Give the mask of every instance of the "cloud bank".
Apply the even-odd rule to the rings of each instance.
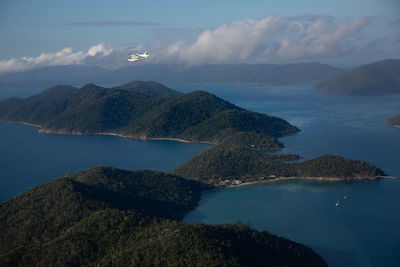
[[[47,66],[77,64],[110,68],[117,68],[129,65],[127,58],[129,53],[150,50],[151,57],[145,62],[162,63],[182,63],[190,65],[209,63],[279,63],[326,60],[341,58],[345,59],[354,56],[360,57],[364,54],[370,54],[372,45],[376,54],[389,55],[400,48],[400,38],[398,34],[388,38],[374,36],[366,33],[373,20],[365,18],[338,20],[330,16],[305,15],[303,16],[291,17],[269,16],[259,20],[249,19],[231,22],[212,29],[203,30],[194,41],[163,42],[146,48],[140,45],[129,45],[114,47],[102,43],[92,46],[86,51],[74,51],[71,47],[67,47],[57,52],[51,53],[44,53],[37,57],[14,58],[0,61],[0,72],[6,72],[26,70],[37,67]],[[380,40],[385,43],[380,45],[376,44]]]
[[[351,38],[358,34],[368,23],[367,19],[362,18],[355,20],[336,23],[332,17],[321,17],[313,20],[270,16],[260,20],[247,19],[220,26],[213,30],[206,30],[200,34],[194,43],[177,42],[168,46],[163,56],[167,58],[177,58],[181,61],[194,64],[199,64],[207,62],[229,62],[233,63],[244,62],[250,62],[254,63],[288,61],[326,57],[350,52],[356,45],[351,42]]]
[[[108,68],[117,68],[126,65],[126,60],[130,51],[140,51],[144,48],[140,45],[131,45],[116,47],[114,48],[103,43],[101,43],[91,47],[86,51],[73,51],[72,47],[67,47],[55,53],[43,53],[37,57],[23,57],[19,59],[15,58],[7,60],[0,60],[0,72],[12,72],[28,70],[34,68],[47,66],[66,65],[70,65],[74,64],[92,66],[98,66]]]

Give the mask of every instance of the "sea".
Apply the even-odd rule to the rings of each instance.
[[[258,85],[202,84],[171,84],[167,86],[182,92],[201,90],[208,91],[241,107],[254,111],[280,117],[300,128],[301,132],[280,139],[286,147],[277,153],[293,153],[301,156],[304,161],[327,153],[354,159],[368,161],[384,170],[389,176],[398,177],[369,181],[339,182],[305,181],[283,181],[205,192],[197,208],[185,216],[184,221],[190,223],[200,222],[217,224],[243,222],[261,231],[267,231],[309,246],[326,260],[330,266],[400,266],[400,129],[388,126],[384,121],[389,117],[400,112],[400,95],[365,97],[331,95],[312,90],[313,83],[302,83],[291,85],[270,86]],[[168,172],[209,148],[206,144],[183,143],[172,141],[147,141],[128,139],[112,136],[84,136],[40,134],[35,127],[0,123],[0,201],[4,201],[53,178],[95,166],[107,165],[125,169],[149,169]],[[34,94],[38,90],[22,91],[0,91],[0,100],[13,95],[24,97]]]

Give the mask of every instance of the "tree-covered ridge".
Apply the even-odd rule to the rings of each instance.
[[[250,131],[246,132],[239,131],[234,133],[232,130],[228,130],[224,133],[226,137],[220,141],[220,147],[224,147],[232,149],[235,148],[251,148],[256,150],[260,150],[264,151],[269,150],[277,150],[283,148],[283,144],[274,137],[273,136],[265,135]]]
[[[194,158],[175,170],[174,173],[180,176],[205,182],[218,185],[220,181],[227,179],[231,181],[234,180],[248,181],[246,180],[262,177],[269,177],[269,175],[286,176],[290,175],[283,160],[293,160],[298,159],[298,156],[294,155],[269,154],[249,148],[236,148],[230,149],[222,145],[217,145]]]
[[[300,177],[334,177],[346,179],[354,179],[373,178],[386,175],[380,168],[376,167],[370,163],[365,161],[353,160],[344,158],[339,156],[329,155],[324,155],[313,159],[298,163],[293,163],[289,164],[293,171],[293,176]]]
[[[84,218],[61,235],[50,242],[43,243],[39,246],[31,245],[19,247],[10,253],[2,256],[1,261],[4,266],[21,266],[25,265],[50,266],[86,266],[90,265],[109,266],[300,266],[327,266],[323,259],[316,254],[310,249],[302,245],[266,232],[259,232],[243,224],[225,225],[185,224],[177,221],[153,218],[148,218],[136,212],[110,209],[95,212],[89,216]]]
[[[204,184],[188,180],[172,175],[149,171],[124,171],[109,167],[97,167],[86,171],[56,179],[28,191],[1,204],[0,220],[2,224],[1,239],[1,248],[9,250],[18,245],[24,245],[37,240],[50,240],[62,233],[69,227],[95,211],[110,208],[115,208],[125,210],[135,210],[145,215],[163,218],[181,219],[185,213],[194,208],[200,199],[200,193],[208,187]],[[2,253],[7,252],[3,249]]]
[[[166,99],[180,95],[180,93],[154,82],[134,82],[114,89],[108,89],[91,84],[87,84],[80,89],[68,86],[56,86],[45,90],[40,93],[26,99],[10,98],[0,103],[0,119],[8,121],[32,123],[51,129],[85,133],[95,133],[99,131],[104,131],[119,130],[129,122],[134,117],[139,116],[145,112]]]
[[[66,86],[58,86],[44,91],[27,99],[11,98],[0,103],[0,119],[7,121],[29,123],[41,126],[40,131],[49,132],[84,134],[115,134],[137,138],[163,138],[182,139],[190,141],[219,143],[225,138],[240,132],[254,133],[269,138],[269,136],[278,137],[294,133],[299,130],[282,119],[242,109],[208,92],[198,91],[186,94],[182,94],[153,82],[133,82],[128,84],[108,89],[91,84],[86,85],[80,89]],[[272,144],[271,148],[275,149],[280,144],[274,139],[270,139],[268,143]]]
[[[221,225],[185,224],[175,220],[181,218],[184,213],[193,208],[199,200],[201,191],[211,187],[207,185],[164,173],[148,171],[124,171],[109,167],[98,167],[59,178],[37,187],[7,201],[0,205],[1,241],[0,262],[1,266],[116,266],[238,266],[296,266],[300,263],[306,266],[326,266],[324,260],[307,247],[283,238],[278,237],[266,232],[259,232],[244,225]]]
[[[132,82],[118,86],[112,88],[112,89],[117,90],[127,90],[144,95],[151,97],[157,97],[174,98],[179,96],[183,94],[179,92],[171,89],[159,83],[151,81],[132,81]]]
[[[190,130],[203,122],[208,120],[226,110],[240,110],[240,108],[226,101],[225,101],[210,93],[202,91],[196,91],[191,93],[185,94],[177,98],[165,102],[149,111],[141,118],[131,121],[127,128],[122,131],[129,135],[143,135],[150,138],[159,137],[181,138],[191,140]]]
[[[315,85],[314,89],[324,92],[329,93],[348,95],[372,95],[395,94],[400,93],[400,60],[396,59],[392,59],[388,60],[384,60],[369,64],[359,66],[326,81],[321,82]]]
[[[396,114],[398,115],[395,115],[389,118],[387,121],[388,124],[394,127],[400,127],[400,114]]]
[[[385,175],[383,171],[367,162],[345,159],[341,157],[329,155],[325,155],[311,160],[295,163],[287,162],[300,159],[298,155],[276,154],[266,153],[255,149],[251,147],[233,147],[229,148],[219,144],[197,156],[174,171],[177,175],[215,185],[222,185],[222,186],[246,182],[270,180],[279,177],[310,177],[314,178],[319,177],[325,178],[352,179],[372,178]]]

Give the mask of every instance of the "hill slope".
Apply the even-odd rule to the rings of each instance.
[[[346,95],[373,95],[396,94],[400,93],[400,60],[394,59],[385,60],[357,67],[339,75],[329,80],[316,84],[314,89],[327,93],[341,94]]]
[[[199,91],[186,94],[182,94],[153,82],[133,82],[128,84],[108,89],[91,84],[86,85],[80,89],[67,86],[59,86],[47,89],[36,95],[26,99],[10,98],[0,103],[0,119],[5,121],[29,123],[42,126],[38,131],[52,133],[93,134],[102,134],[106,133],[146,139],[163,138],[182,139],[191,141],[218,142],[236,132],[253,132],[266,136],[281,137],[299,130],[282,119],[244,110],[210,93]],[[276,141],[272,146],[277,146],[278,142],[273,138],[271,142]]]
[[[130,172],[108,167],[97,167],[74,175],[70,175],[51,181],[24,193],[1,204],[1,215],[2,229],[1,248],[15,247],[11,244],[25,245],[31,243],[33,239],[50,240],[81,219],[96,211],[111,208],[115,208],[124,210],[129,209],[135,210],[149,216],[178,219],[182,218],[185,213],[195,207],[200,198],[200,192],[207,188],[202,184],[187,180],[171,175],[147,171],[140,171]]]
[[[182,166],[174,170],[174,174],[191,179],[197,180],[217,186],[224,186],[246,182],[261,182],[279,177],[337,179],[370,179],[385,175],[383,171],[373,165],[366,162],[346,159],[336,156],[326,155],[307,161],[296,163],[288,163],[287,161],[299,160],[299,156],[295,155],[275,154],[266,153],[258,151],[251,147],[228,147],[224,145],[217,145],[197,156]]]
[[[299,264],[306,266],[327,266],[324,260],[307,247],[266,232],[259,232],[244,225],[220,225],[186,224],[176,221],[186,212],[194,208],[200,198],[200,192],[210,187],[201,183],[162,173],[149,171],[124,171],[109,167],[99,167],[53,180],[0,204],[1,243],[0,262],[2,266],[59,266],[96,265],[164,266],[168,265],[179,266],[195,265],[200,266],[295,266]]]

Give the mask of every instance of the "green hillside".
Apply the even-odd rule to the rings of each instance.
[[[326,81],[316,84],[314,89],[327,93],[341,94],[346,95],[373,95],[396,94],[400,93],[400,60],[394,59],[390,59],[377,62],[370,64],[360,66],[352,69]]]
[[[266,153],[250,147],[246,148],[240,147],[229,148],[222,145],[218,145],[202,153],[180,167],[174,170],[174,174],[218,186],[245,182],[270,180],[279,177],[316,177],[346,179],[355,179],[372,178],[385,175],[383,171],[367,162],[352,160],[330,155],[326,155],[310,160],[297,163],[289,163],[292,161],[299,160],[299,156],[295,155]]]
[[[169,138],[218,143],[227,137],[238,132],[246,132],[266,136],[278,137],[294,133],[299,130],[282,119],[244,110],[208,92],[198,91],[186,94],[182,94],[154,82],[134,82],[109,89],[91,84],[86,85],[80,89],[67,86],[59,86],[47,89],[40,93],[27,99],[11,98],[0,103],[0,120],[12,122],[22,122],[40,125],[40,132],[57,133],[88,134],[108,133],[146,139],[157,138]],[[274,139],[268,139],[272,149],[281,145]]]
[[[186,224],[179,222],[182,215],[196,206],[200,198],[200,192],[211,187],[199,182],[187,180],[173,175],[149,171],[124,171],[109,167],[98,167],[74,174],[70,174],[46,183],[0,204],[0,240],[1,244],[0,259],[1,266],[153,266],[299,266],[327,266],[323,259],[308,248],[302,245],[266,232],[259,232],[243,224],[223,225]]]
[[[166,174],[148,171],[138,171],[130,172],[108,167],[98,167],[72,175],[70,175],[51,181],[24,193],[1,204],[1,217],[2,227],[1,236],[2,248],[10,247],[14,244],[27,244],[34,241],[32,239],[50,240],[81,219],[96,211],[108,208],[127,209],[134,209],[146,215],[166,218],[181,219],[184,214],[195,207],[200,198],[200,192],[207,188],[202,184]],[[29,227],[25,226],[29,221]]]

